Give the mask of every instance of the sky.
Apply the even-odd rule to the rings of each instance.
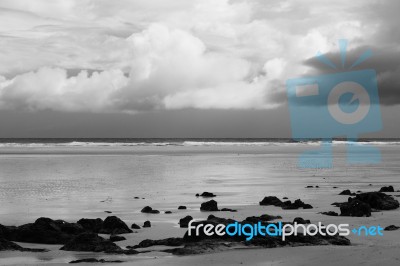
[[[291,137],[291,131],[285,83],[286,79],[344,71],[365,51],[370,49],[374,55],[356,69],[372,68],[377,71],[383,126],[383,131],[366,136],[381,137],[398,137],[400,132],[399,113],[400,35],[398,12],[400,5],[398,1],[367,0],[339,1],[201,0],[0,0],[0,137],[264,137]],[[347,66],[332,71],[314,58],[319,51],[336,63],[340,62],[338,39],[348,39]]]

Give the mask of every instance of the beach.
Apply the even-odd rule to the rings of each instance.
[[[347,223],[351,226],[370,225],[399,225],[399,209],[373,212],[371,217],[324,216],[319,212],[340,211],[331,203],[347,201],[348,196],[338,194],[344,190],[368,192],[377,191],[384,186],[392,185],[397,191],[400,187],[398,178],[400,157],[400,145],[384,143],[374,143],[382,152],[381,164],[361,165],[347,165],[345,144],[340,143],[334,144],[334,167],[327,169],[303,169],[298,167],[298,156],[301,151],[318,148],[318,143],[303,144],[282,142],[251,143],[237,142],[211,143],[189,142],[184,145],[114,145],[104,144],[40,145],[4,145],[0,151],[0,200],[2,204],[0,211],[0,224],[16,226],[33,222],[42,216],[74,223],[82,218],[105,218],[110,215],[117,216],[129,226],[134,223],[142,226],[145,221],[151,221],[151,227],[138,229],[131,233],[122,235],[127,239],[116,243],[122,247],[138,245],[144,239],[162,239],[170,237],[182,237],[188,229],[179,227],[178,220],[190,214],[195,220],[205,220],[212,212],[199,211],[200,204],[210,199],[194,196],[205,191],[213,192],[219,207],[233,209],[238,211],[212,213],[219,217],[242,220],[247,217],[265,214],[282,216],[282,221],[292,221],[297,217],[308,219],[313,223]],[[233,248],[225,251],[199,255],[179,256],[160,251],[161,247],[147,247],[148,252],[135,255],[116,255],[89,252],[59,251],[60,245],[17,243],[24,247],[45,248],[50,252],[38,253],[11,251],[0,252],[0,265],[63,265],[73,260],[85,258],[121,259],[123,265],[234,265],[238,264],[251,265],[375,265],[378,261],[384,265],[397,265],[400,258],[397,251],[400,247],[399,230],[385,232],[384,236],[349,236],[351,246],[313,246],[266,248]],[[286,197],[292,201],[299,199],[312,205],[313,209],[284,209],[274,206],[260,206],[259,202],[266,196]],[[141,213],[145,205],[160,210],[159,214]],[[186,209],[178,210],[179,205],[185,205]],[[397,196],[399,191],[387,194]]]

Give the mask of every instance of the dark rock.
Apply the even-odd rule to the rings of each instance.
[[[101,259],[89,258],[85,258],[87,259],[83,259],[71,261],[69,262],[70,264],[79,263],[121,263],[124,261],[118,260],[107,260]]]
[[[302,208],[303,206],[303,209],[313,209],[312,205],[308,204],[303,204]]]
[[[112,213],[112,211],[103,211],[106,213]]]
[[[224,225],[235,222],[235,220],[227,218],[223,218],[217,217],[213,215],[209,215],[207,219],[208,224],[209,223],[212,223],[216,225],[217,224],[226,224]]]
[[[103,220],[99,218],[95,219],[88,219],[82,218],[84,219],[80,219],[77,223],[83,227],[85,231],[99,233],[103,226]]]
[[[201,233],[197,235],[192,234],[189,236],[187,231],[182,242],[180,240],[178,244],[184,244],[183,247],[165,250],[162,251],[178,255],[200,254],[221,251],[229,249],[233,247],[237,248],[251,246],[270,248],[287,246],[334,245],[350,245],[350,241],[346,237],[340,236],[337,234],[333,236],[325,235],[318,233],[314,236],[303,236],[302,234],[294,235],[287,237],[285,241],[278,237],[266,236],[254,236],[252,240],[246,241],[246,236],[239,236],[237,235],[232,237],[227,235],[219,236],[215,234],[211,236],[206,236]],[[219,224],[231,223],[236,221],[224,218],[220,218],[210,215],[208,219],[204,221],[192,222],[197,225],[202,224],[204,225],[210,224],[214,225]],[[146,240],[146,242],[140,244],[145,247],[146,247],[158,244],[163,245],[165,244],[160,240],[154,241],[152,240]]]
[[[144,228],[148,228],[151,227],[151,222],[149,221],[145,221],[143,226]]]
[[[17,227],[15,226],[4,226],[0,224],[0,238],[5,238],[3,239],[11,240],[15,238],[14,234],[17,229]]]
[[[395,192],[393,186],[386,186],[382,187],[379,191],[380,192]]]
[[[187,207],[185,206],[179,206],[178,209],[180,210],[187,209]]]
[[[400,229],[400,227],[399,226],[391,225],[384,228],[385,231],[392,231]]]
[[[17,251],[36,252],[46,252],[49,250],[43,249],[38,249],[24,248],[17,244],[5,239],[0,237],[0,251]]]
[[[198,193],[194,196],[199,197],[201,195]]]
[[[84,251],[95,252],[116,253],[121,253],[124,251],[114,243],[101,237],[94,233],[82,233],[71,240],[62,247],[61,246],[61,250],[72,251]]]
[[[336,186],[332,187],[335,188],[339,188]]]
[[[283,197],[283,199],[288,199],[288,197]]]
[[[338,216],[338,213],[337,213],[333,211],[329,211],[327,212],[321,212],[321,214],[322,214],[330,216]]]
[[[157,210],[155,210],[150,207],[151,206],[147,206],[145,207],[140,211],[143,213],[147,213],[156,214],[161,213]]]
[[[187,243],[184,247],[164,250],[164,252],[166,252],[171,253],[171,254],[180,256],[187,255],[193,255],[209,253],[219,252],[227,250],[233,245],[230,243],[216,242],[208,240],[205,240],[199,243]]]
[[[314,186],[309,185],[304,188],[313,188]]]
[[[78,235],[87,232],[110,234],[114,234],[131,233],[132,231],[118,218],[114,216],[109,216],[104,222],[100,218],[94,219],[81,219],[76,223],[69,223],[62,220],[51,220],[53,219],[41,217],[34,222],[16,227],[7,227],[0,225],[0,237],[3,237],[10,241],[24,242],[44,244],[64,244],[68,242]]]
[[[134,223],[134,224],[131,225],[131,228],[134,229],[140,229],[142,228],[138,225]]]
[[[218,245],[218,243],[226,245],[226,247],[231,247],[234,243],[236,246],[241,244],[245,246],[257,246],[267,248],[272,248],[286,246],[306,246],[315,245],[313,246],[322,245],[350,245],[350,240],[342,236],[336,235],[332,236],[326,235],[324,236],[318,233],[317,235],[313,236],[303,236],[301,233],[296,236],[293,235],[289,237],[284,241],[280,238],[268,236],[257,236],[249,241],[245,241],[245,236],[239,237],[229,237],[221,236],[220,238],[208,239],[202,239],[198,240],[192,239],[191,241],[187,242],[190,239],[184,239],[186,243],[185,245],[179,252],[175,251],[171,252],[174,254],[179,254],[184,255],[186,253],[183,249],[190,247],[194,248],[194,252],[191,252],[187,254],[195,254],[206,253],[202,251],[197,252],[195,247],[198,246],[200,251],[204,248],[201,246],[207,243],[213,243]],[[211,252],[220,251],[220,249],[211,248]]]
[[[280,206],[278,207],[282,206],[282,201],[275,196],[266,196],[268,197],[264,197],[264,199],[260,202],[259,203],[260,205],[265,206],[273,205],[274,206]]]
[[[134,199],[140,199],[140,197],[135,196]]]
[[[318,184],[317,186],[314,187],[319,188]]]
[[[166,211],[163,213],[168,214],[172,214],[172,212],[170,211]]]
[[[219,210],[217,204],[218,203],[214,200],[210,200],[210,201],[205,202],[201,204],[200,210],[203,211],[217,211]]]
[[[363,193],[356,195],[355,199],[362,201],[370,205],[370,207],[379,210],[390,210],[399,208],[399,202],[395,199],[392,197],[381,192],[365,192],[367,193]]]
[[[296,199],[292,204],[291,201],[286,201],[281,205],[282,209],[297,209],[301,208],[306,209],[310,209],[314,208],[309,204],[306,204],[302,201],[300,199]]]
[[[267,196],[269,197],[265,197],[259,204],[263,206],[267,206],[271,205],[280,207],[283,209],[297,209],[301,208],[306,209],[310,209],[314,208],[309,204],[306,204],[299,199],[295,200],[293,204],[290,200],[282,202],[281,200],[274,196]]]
[[[259,221],[264,222],[272,221],[273,220],[278,219],[282,219],[282,217],[280,216],[276,216],[265,214],[264,214],[260,216],[254,216],[248,217],[242,222],[245,223],[253,223],[255,224],[259,222]]]
[[[102,230],[101,228],[100,233],[107,234],[117,235],[119,234],[132,233],[132,231],[122,220],[115,216],[109,216],[104,220]]]
[[[228,208],[222,208],[220,211],[234,212],[237,212],[237,210]]]
[[[109,239],[111,242],[116,242],[126,240],[126,238],[122,236],[116,235],[111,235]]]
[[[13,241],[46,244],[63,244],[70,240],[74,236],[85,231],[81,225],[73,223],[68,223],[64,221],[60,220],[54,220],[47,218],[42,217],[38,219],[33,223],[22,225],[9,232],[10,236],[9,240]]]
[[[352,193],[350,190],[346,189],[348,190],[343,190],[343,191],[338,194],[340,195],[355,195],[355,193]]]
[[[181,219],[180,219],[179,223],[181,228],[187,228],[190,221],[194,219],[193,218],[192,216],[187,216],[185,217]]]
[[[306,220],[300,217],[296,217],[295,219],[294,217],[293,223],[302,224],[309,224],[311,223],[310,220]]]
[[[183,238],[168,238],[164,239],[158,240],[153,240],[147,239],[142,241],[137,245],[133,247],[129,247],[129,246],[126,248],[147,248],[153,246],[159,245],[170,246],[174,246],[174,247],[183,245],[184,243],[184,242]]]
[[[216,195],[210,192],[204,192],[199,196],[204,197],[216,197]]]
[[[338,207],[342,207],[340,206],[345,205],[348,203],[346,202],[335,202],[330,205],[332,205]]]
[[[347,203],[345,203],[340,206],[341,216],[350,216],[361,217],[365,216],[367,217],[371,216],[371,209],[370,205],[362,201],[355,199],[351,200]]]
[[[123,254],[128,255],[135,255],[140,253],[142,252],[139,252],[133,249],[128,249],[130,250],[125,250],[124,249]]]

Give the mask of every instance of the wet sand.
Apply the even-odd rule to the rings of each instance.
[[[400,157],[399,148],[390,146],[381,146],[383,161],[380,165],[356,166],[346,166],[343,147],[335,147],[335,167],[331,169],[297,169],[297,154],[305,147],[288,146],[248,147],[164,147],[75,148],[10,148],[1,150],[0,161],[1,170],[0,197],[2,204],[0,211],[0,224],[17,225],[32,222],[41,216],[75,222],[81,218],[104,218],[110,215],[116,215],[129,225],[135,223],[142,225],[145,220],[152,221],[152,227],[139,230],[135,233],[123,235],[128,239],[117,243],[121,247],[137,244],[144,239],[159,239],[183,235],[187,230],[178,226],[179,219],[189,214],[196,219],[205,219],[211,213],[199,211],[200,203],[208,199],[196,198],[194,194],[209,191],[215,193],[219,207],[238,209],[237,213],[221,212],[214,215],[241,220],[249,216],[265,214],[281,215],[284,221],[290,221],[299,216],[314,222],[333,223],[348,223],[352,225],[399,225],[399,210],[372,213],[372,217],[334,217],[317,214],[322,211],[339,211],[330,203],[346,201],[348,197],[337,195],[344,189],[367,191],[377,191],[381,187],[389,184],[400,189],[398,177]],[[205,265],[233,265],[242,263],[248,265],[354,265],[358,264],[375,265],[378,261],[385,265],[397,265],[400,257],[397,253],[400,247],[400,231],[391,231],[380,237],[361,237],[349,236],[353,246],[345,247],[328,246],[318,247],[287,247],[283,248],[227,251],[220,253],[181,257],[154,251],[131,256],[59,251],[60,245],[43,245],[19,243],[23,247],[47,247],[51,252],[40,253],[0,252],[0,265],[37,264],[62,265],[72,260],[89,257],[119,259],[126,261],[125,265]],[[259,206],[258,202],[271,194],[280,198],[287,196],[291,201],[299,198],[312,205],[314,209],[283,210],[273,206]],[[144,214],[139,211],[147,205],[159,210],[161,214]],[[176,210],[179,205],[188,206],[187,210]],[[320,188],[304,188],[309,185],[318,185]],[[173,214],[163,214],[169,210]],[[112,210],[112,214],[103,212]],[[387,194],[400,195],[396,192]]]

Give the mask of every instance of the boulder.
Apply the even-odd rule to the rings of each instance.
[[[337,213],[333,211],[329,211],[327,212],[322,212],[320,213],[328,216],[338,216],[338,213]]]
[[[199,196],[204,197],[216,197],[216,195],[210,192],[204,192]]]
[[[399,202],[395,199],[392,197],[381,192],[367,192],[356,195],[355,199],[359,200],[370,205],[370,207],[379,210],[390,210],[399,208]]]
[[[260,205],[265,206],[273,205],[274,206],[282,206],[282,201],[275,196],[266,196],[268,197],[264,197],[264,199],[260,202],[259,203]]]
[[[75,237],[68,242],[62,247],[59,249],[67,251],[79,251],[94,252],[117,253],[123,253],[122,249],[114,243],[101,237],[94,233],[85,232]]]
[[[309,224],[311,223],[310,220],[306,220],[300,217],[296,217],[295,219],[294,217],[293,223],[302,224]]]
[[[126,240],[126,238],[122,236],[116,235],[111,235],[109,239],[111,242],[116,242]]]
[[[225,212],[223,211],[230,212],[237,212],[237,210],[228,208],[223,208],[219,210],[221,211]]]
[[[115,216],[109,216],[104,220],[102,230],[101,228],[100,233],[107,234],[117,235],[119,234],[132,233],[132,231],[122,220]]]
[[[81,218],[77,223],[82,226],[85,230],[86,231],[90,232],[99,233],[103,226],[103,220],[99,218],[93,219],[89,219]]]
[[[181,228],[187,228],[190,221],[193,220],[193,217],[188,215],[188,216],[185,217],[180,219],[179,223]]]
[[[149,221],[145,221],[143,227],[144,228],[150,228],[151,226],[151,222]]]
[[[127,246],[127,248],[147,248],[153,246],[159,245],[168,246],[180,246],[184,244],[184,242],[183,238],[165,238],[167,239],[154,240],[146,239],[140,242],[139,244],[132,247],[131,246]]]
[[[355,193],[353,193],[348,189],[344,190],[338,194],[341,195],[350,195],[348,196],[352,195],[355,195]]]
[[[133,229],[140,229],[142,228],[138,225],[134,223],[131,225],[132,230]]]
[[[181,210],[187,209],[187,207],[185,206],[179,206],[178,209]]]
[[[309,204],[306,204],[299,199],[295,200],[293,203],[289,200],[283,202],[278,198],[275,196],[266,196],[268,197],[264,197],[264,198],[259,204],[263,206],[267,206],[271,205],[275,206],[280,207],[283,209],[297,209],[301,208],[306,209],[310,209],[314,208]]]
[[[10,234],[10,240],[20,242],[24,242],[46,244],[64,244],[76,235],[85,231],[81,225],[73,223],[68,223],[64,221],[60,220],[53,220],[49,218],[41,217],[33,223],[22,225],[16,228]]]
[[[259,221],[264,222],[272,221],[273,220],[278,219],[282,219],[282,217],[280,216],[276,216],[265,214],[264,214],[260,216],[254,216],[248,217],[242,222],[245,223],[258,223]]]
[[[0,225],[0,238],[3,238],[8,240],[12,240],[14,237],[15,239],[14,235],[17,228],[16,226],[5,226],[1,224]]]
[[[380,189],[379,192],[395,192],[393,186],[389,185],[391,186],[385,186]]]
[[[203,202],[201,205],[200,210],[203,211],[217,211],[219,210],[217,204],[218,203],[214,200],[209,200],[211,201]]]
[[[384,228],[385,231],[392,231],[400,229],[400,227],[399,226],[391,225]]]
[[[157,214],[161,212],[160,211],[152,209],[152,207],[148,206],[144,207],[141,211],[143,213]]]
[[[310,209],[314,208],[309,204],[306,204],[302,201],[300,199],[296,199],[292,204],[290,200],[288,201],[283,202],[281,206],[282,209],[297,209],[301,208],[306,209]]]
[[[37,252],[46,252],[49,250],[43,249],[38,249],[24,248],[15,243],[0,237],[0,251],[18,251]]]
[[[356,199],[352,199],[347,203],[343,204],[340,206],[341,216],[350,216],[361,217],[365,216],[367,217],[371,216],[371,209],[370,205],[362,201]]]
[[[211,236],[206,236],[203,231],[198,235],[191,234],[190,237],[187,231],[183,238],[183,239],[173,239],[150,240],[148,239],[141,242],[136,248],[143,247],[148,247],[156,245],[169,245],[173,244],[177,246],[183,245],[183,247],[179,247],[162,251],[167,252],[177,255],[187,255],[209,253],[222,251],[234,248],[256,247],[271,248],[287,246],[306,246],[329,245],[351,245],[350,240],[337,234],[332,236],[317,232],[317,234],[312,236],[304,236],[301,234],[288,236],[284,242],[280,237],[255,235],[251,240],[246,241],[246,236],[242,235],[229,236],[225,235],[220,236],[215,234]],[[194,222],[193,224],[206,226],[208,224],[214,225],[219,224],[234,223],[235,221],[230,219],[220,218],[210,215],[208,220]]]
[[[102,259],[90,258],[86,258],[84,259],[74,260],[69,262],[70,264],[81,263],[121,263],[124,261],[118,260],[108,260]]]

